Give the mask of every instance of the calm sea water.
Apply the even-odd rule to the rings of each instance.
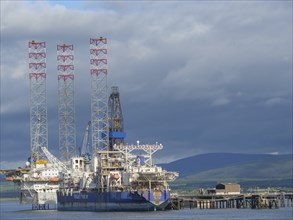
[[[0,212],[1,210],[0,219],[3,220],[18,219],[22,220],[26,219],[31,220],[42,219],[57,220],[73,220],[77,219],[81,220],[90,219],[102,220],[106,219],[123,220],[166,220],[231,220],[293,220],[293,208],[289,207],[277,209],[261,209],[257,210],[247,209],[191,209],[187,208],[180,210],[161,211],[153,212],[81,212],[64,212],[53,210],[31,211],[31,205],[19,205],[17,201],[0,201]]]

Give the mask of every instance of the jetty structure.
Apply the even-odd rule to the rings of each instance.
[[[103,37],[90,39],[89,57],[91,84],[91,110],[90,121],[86,127],[82,144],[77,153],[76,138],[74,83],[75,78],[74,67],[74,46],[69,44],[57,44],[58,112],[59,142],[59,157],[54,156],[49,150],[48,137],[48,132],[46,74],[46,42],[32,41],[28,43],[29,54],[30,106],[30,144],[31,154],[24,168],[6,171],[6,180],[15,182],[20,188],[20,203],[31,203],[34,210],[54,208],[66,211],[142,211],[165,210],[171,200],[169,182],[174,180],[180,175],[176,172],[169,172],[154,164],[152,157],[155,152],[163,149],[163,144],[140,144],[138,140],[135,145],[124,145],[126,134],[124,130],[124,123],[118,86],[112,88],[112,92],[109,97],[107,84],[108,70],[107,47],[108,39]]]
[[[166,209],[173,209],[175,210],[187,208],[210,209],[244,209],[248,208],[253,209],[274,209],[286,207],[293,207],[293,193],[277,192],[279,193],[252,193],[230,194],[201,194],[172,196],[171,201]]]

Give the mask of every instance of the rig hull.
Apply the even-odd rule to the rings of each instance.
[[[170,192],[166,190],[161,191],[131,192],[75,192],[66,194],[60,190],[57,194],[57,210],[62,211],[97,211],[95,212],[104,211],[145,211],[164,210],[169,203],[170,196]]]

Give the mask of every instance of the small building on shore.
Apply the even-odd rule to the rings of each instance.
[[[240,194],[240,189],[241,191],[240,184],[234,183],[220,183],[216,185],[215,194],[218,195],[235,195]]]

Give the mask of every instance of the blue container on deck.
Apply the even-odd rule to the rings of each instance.
[[[110,138],[125,139],[126,137],[126,132],[110,132],[109,134],[109,138]]]

